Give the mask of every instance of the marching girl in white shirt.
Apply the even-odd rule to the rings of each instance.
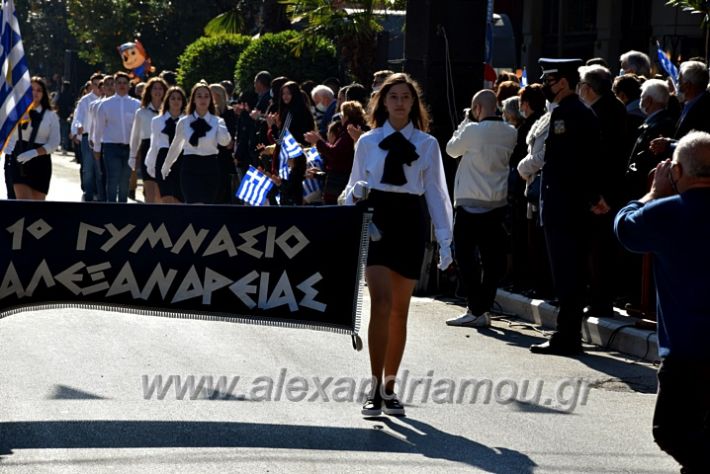
[[[218,197],[222,182],[222,174],[218,158],[218,145],[226,146],[230,143],[231,139],[224,120],[214,114],[215,110],[211,92],[206,82],[202,81],[192,88],[187,114],[177,124],[175,137],[170,147],[161,171],[164,179],[170,174],[172,166],[178,158],[181,152],[184,152],[183,161],[180,172],[180,180],[185,203],[199,203],[212,204],[217,202]]]
[[[31,82],[33,102],[29,115],[29,121],[16,127],[9,141],[6,152],[13,155],[12,164],[12,170],[15,195],[17,199],[45,200],[48,192],[52,172],[51,155],[60,145],[60,130],[59,119],[56,113],[51,110],[47,88],[43,79],[39,77],[32,77]]]
[[[404,409],[394,393],[394,383],[405,347],[407,319],[410,301],[423,261],[427,231],[424,206],[428,208],[440,250],[439,268],[446,269],[452,262],[450,246],[452,240],[453,214],[444,174],[441,154],[437,139],[427,134],[429,118],[422,100],[419,87],[407,74],[394,74],[387,79],[370,103],[372,130],[361,136],[356,146],[353,166],[346,192],[346,204],[365,198],[365,204],[374,210],[373,221],[380,234],[379,240],[370,241],[366,273],[366,277],[371,298],[371,315],[368,333],[368,341],[372,376],[376,384],[370,398],[363,407],[362,414],[366,416],[379,416],[383,410],[387,415],[404,416]]]
[[[175,136],[177,123],[184,115],[184,111],[187,104],[187,98],[182,88],[175,86],[167,90],[161,110],[161,115],[152,119],[151,128],[150,148],[146,156],[145,163],[148,174],[154,177],[158,185],[162,203],[182,203],[183,199],[180,183],[180,168],[182,161],[182,154],[172,165],[171,172],[165,180],[161,174],[155,171],[162,169],[170,146]]]
[[[131,132],[129,160],[129,165],[134,172],[139,165],[143,181],[143,189],[146,203],[160,202],[160,191],[154,177],[148,173],[145,165],[147,153],[150,147],[151,133],[151,122],[158,114],[162,105],[168,86],[164,80],[158,77],[153,77],[146,83],[141,99],[141,107],[136,111]]]

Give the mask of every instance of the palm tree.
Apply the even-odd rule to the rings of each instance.
[[[666,4],[670,6],[682,8],[683,11],[686,11],[692,14],[702,14],[703,18],[701,22],[701,27],[704,28],[706,34],[705,49],[705,55],[706,61],[710,59],[709,53],[710,47],[710,1],[706,0],[667,0]]]
[[[277,0],[234,0],[234,5],[232,9],[219,15],[211,20],[205,27],[204,31],[207,36],[211,36],[223,34],[243,34],[252,35],[256,33],[278,32],[287,29],[291,24],[286,14],[286,7]]]
[[[304,33],[298,43],[294,45],[297,53],[309,47],[311,41],[318,37],[324,37],[333,39],[343,62],[353,77],[363,84],[369,84],[375,63],[377,34],[383,28],[376,22],[374,9],[378,7],[385,7],[392,2],[371,0],[363,0],[346,2],[342,0],[281,0],[287,7],[287,12],[294,23],[305,21],[306,25]]]

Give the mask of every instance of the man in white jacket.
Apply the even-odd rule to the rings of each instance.
[[[455,158],[461,157],[455,178],[454,197],[455,212],[454,233],[454,252],[459,271],[462,286],[467,298],[467,312],[459,317],[447,320],[447,325],[456,326],[485,327],[490,325],[490,311],[495,299],[497,286],[505,271],[507,237],[503,227],[507,203],[509,160],[517,141],[517,133],[514,127],[505,123],[496,113],[497,103],[495,93],[490,90],[483,90],[474,95],[469,115],[460,125],[448,143],[446,150],[449,155]],[[476,251],[480,256],[480,264]]]

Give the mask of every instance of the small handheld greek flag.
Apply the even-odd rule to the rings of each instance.
[[[314,202],[320,198],[320,193],[322,188],[320,180],[317,178],[309,178],[303,180],[303,193],[304,199],[308,202]],[[319,154],[316,147],[305,150],[305,152],[307,159],[307,168],[317,168],[322,170],[323,166],[323,162],[322,158]]]
[[[10,136],[21,119],[28,111],[32,103],[32,93],[29,70],[25,56],[17,17],[15,13],[14,1],[10,0],[3,0],[0,21],[0,62],[2,66],[2,73],[0,77],[0,150],[4,147]]]
[[[267,193],[271,190],[274,185],[270,178],[252,166],[250,166],[241,182],[240,186],[237,192],[236,196],[250,206],[261,206],[265,202]]]
[[[677,67],[673,63],[663,49],[661,48],[659,43],[657,41],[657,53],[658,59],[660,64],[666,72],[672,79],[675,84],[677,84],[679,75]]]
[[[285,128],[281,140],[281,147],[279,157],[280,158],[279,175],[282,179],[288,179],[289,172],[288,163],[288,159],[292,159],[302,155],[303,152],[299,144],[292,135],[287,128]]]

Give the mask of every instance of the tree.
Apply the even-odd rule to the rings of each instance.
[[[233,80],[236,63],[241,54],[251,41],[249,37],[242,35],[220,35],[212,37],[203,37],[189,45],[179,57],[178,81],[187,91],[202,78],[209,83],[215,83],[224,80]]]
[[[116,48],[121,44],[139,37],[157,70],[176,69],[177,59],[186,46],[201,36],[205,24],[218,13],[228,10],[234,1],[229,0],[219,0],[211,2],[196,2],[192,0],[142,0],[138,2],[127,0],[66,0],[70,30],[78,40],[80,56],[89,62],[96,64],[103,63],[108,71],[123,70],[121,60]]]
[[[317,38],[313,43],[313,47],[298,56],[294,55],[291,44],[296,41],[303,34],[291,30],[287,30],[276,34],[268,33],[253,41],[243,52],[237,62],[235,73],[238,87],[242,92],[252,87],[254,77],[260,70],[268,70],[273,77],[285,76],[292,80],[299,82],[309,79],[320,81],[337,73],[337,62],[335,49],[330,41],[323,38]]]
[[[374,10],[379,7],[387,7],[393,3],[385,1],[367,0],[347,2],[352,9],[349,13],[345,8],[346,1],[339,0],[282,0],[287,6],[287,10],[293,22],[305,21],[307,25],[299,43],[295,44],[296,51],[304,50],[312,46],[312,38],[321,37],[333,38],[342,60],[346,65],[351,75],[359,82],[365,84],[369,84],[375,63],[377,33],[382,29],[375,19]]]
[[[669,0],[665,3],[670,6],[682,8],[685,11],[695,14],[702,14],[703,18],[701,22],[701,27],[705,29],[706,36],[705,47],[705,55],[706,61],[710,59],[710,1],[706,0]]]
[[[235,34],[240,33],[244,34],[269,33],[279,32],[290,28],[290,22],[286,13],[286,7],[278,0],[234,0],[232,7],[227,11],[210,20],[205,29],[205,35],[212,36],[222,34]]]
[[[30,69],[32,75],[50,77],[55,73],[63,74],[64,68],[64,50],[77,48],[76,41],[69,30],[67,22],[68,17],[65,2],[61,0],[28,0],[24,2],[18,2],[16,11],[20,25],[23,38],[23,44]]]

